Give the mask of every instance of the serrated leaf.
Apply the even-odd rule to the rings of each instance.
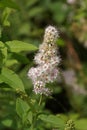
[[[21,99],[19,97],[16,101],[16,110],[18,115],[22,118],[24,118],[24,117],[27,113],[30,108],[28,104],[24,101]]]
[[[33,51],[37,50],[37,47],[34,45],[20,41],[14,40],[15,41],[10,41],[6,42],[6,44],[8,48],[11,52],[16,52],[17,53],[23,51]]]
[[[23,83],[22,82],[22,81],[18,75],[13,71],[7,68],[2,68],[1,74],[0,77],[1,80],[6,83],[15,90],[17,90],[25,92]]]
[[[4,8],[7,7],[15,9],[19,9],[19,7],[14,1],[10,0],[0,0],[0,8]]]
[[[64,130],[65,124],[64,120],[63,120],[59,117],[52,115],[47,115],[41,114],[43,115],[39,115],[39,119],[40,119],[45,122],[50,123],[53,125],[51,126],[55,126],[61,129],[62,130]]]

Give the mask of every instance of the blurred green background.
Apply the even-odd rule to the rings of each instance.
[[[45,100],[44,110],[54,114],[58,114],[69,115],[73,119],[79,121],[77,124],[77,130],[87,130],[87,73],[87,0],[12,0],[0,0],[0,41],[6,42],[12,40],[18,40],[33,44],[38,47],[43,41],[44,30],[48,25],[52,25],[56,27],[59,31],[60,38],[56,41],[59,49],[59,53],[61,56],[61,63],[59,67],[60,69],[60,76],[57,81],[49,85],[53,90],[52,98],[47,97]],[[16,97],[20,95],[19,93],[15,93],[10,87],[4,84],[0,84],[0,130],[20,130],[20,121],[16,113],[15,108],[15,103]],[[33,86],[31,80],[27,78],[27,73],[29,68],[35,65],[33,58],[37,51],[32,52],[23,52],[21,58],[21,55],[9,54],[6,64],[7,67],[15,71],[19,75],[23,82],[28,95],[31,95],[32,90]],[[10,59],[12,55],[13,55],[14,59]],[[33,94],[33,99],[37,97]],[[18,123],[19,120],[19,125]]]

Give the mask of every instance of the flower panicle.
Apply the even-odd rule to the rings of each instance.
[[[48,26],[45,30],[45,32],[43,42],[39,47],[39,50],[37,54],[35,55],[34,60],[37,65],[37,67],[33,67],[29,69],[28,73],[28,77],[31,78],[32,81],[34,86],[34,90],[33,91],[37,94],[43,94],[47,96],[51,94],[52,91],[48,88],[46,88],[46,83],[52,82],[56,80],[58,76],[59,72],[58,67],[57,69],[59,62],[60,64],[60,58],[61,57],[57,56],[57,50],[58,52],[57,45],[55,43],[57,39],[59,36],[59,34],[56,28],[52,26]]]

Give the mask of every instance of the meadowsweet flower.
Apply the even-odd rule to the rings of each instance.
[[[51,94],[51,90],[48,88],[46,88],[46,83],[53,82],[56,80],[59,74],[59,69],[58,71],[57,67],[60,62],[60,58],[61,57],[57,56],[57,51],[58,51],[57,47],[55,43],[58,37],[59,37],[58,32],[56,28],[52,26],[48,26],[45,30],[45,32],[43,42],[39,47],[39,50],[37,54],[35,55],[34,60],[37,65],[37,67],[32,67],[28,72],[28,77],[31,78],[31,79],[33,83],[34,87],[33,91],[37,94],[43,94],[47,96],[50,94]]]

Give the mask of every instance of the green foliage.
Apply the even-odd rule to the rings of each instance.
[[[6,127],[10,127],[12,124],[12,120],[8,119],[4,120],[3,119],[2,124],[5,125]]]
[[[49,123],[54,127],[58,127],[59,130],[64,130],[65,124],[65,122],[63,121],[64,120],[59,117],[54,115],[45,115],[43,114],[39,116],[40,119],[45,122]]]
[[[22,117],[23,124],[26,120],[28,115],[28,112],[30,108],[28,104],[21,99],[19,97],[16,101],[16,109],[17,113],[20,117],[21,119]]]
[[[33,51],[37,50],[37,47],[31,44],[20,41],[14,40],[15,41],[10,41],[6,42],[6,44],[8,48],[9,51],[19,53],[17,52],[26,51]]]
[[[17,6],[17,2],[16,4],[13,0],[0,0],[0,8],[4,8],[7,7],[15,9],[19,9],[18,4]]]
[[[21,80],[17,74],[13,71],[7,68],[5,68],[3,67],[0,75],[0,79],[4,82],[6,83],[15,90],[17,91],[17,90],[25,92],[24,91],[24,86]]]
[[[71,3],[67,0],[66,1],[62,0],[54,0],[56,1],[50,0],[20,0],[22,1],[14,0],[0,0],[0,122],[0,130],[5,130],[9,129],[14,130],[87,130],[87,9],[86,4],[87,6],[87,0],[79,1],[73,0],[76,2]],[[31,80],[27,76],[28,69],[34,65],[33,59],[35,54],[38,50],[38,45],[42,42],[43,34],[43,29],[50,24],[58,27],[60,37],[57,41],[56,44],[60,47],[60,51],[62,59],[61,62],[62,66],[60,67],[63,72],[67,71],[71,69],[77,75],[73,75],[70,73],[66,74],[64,78],[63,74],[60,74],[59,80],[52,84],[48,84],[48,87],[51,87],[53,90],[53,94],[49,97],[44,97],[43,94],[41,99],[40,95],[35,95],[32,90],[33,90],[33,86]]]
[[[76,129],[78,130],[83,129],[81,130],[86,130],[87,128],[87,119],[84,118],[84,119],[77,120],[75,123]]]

